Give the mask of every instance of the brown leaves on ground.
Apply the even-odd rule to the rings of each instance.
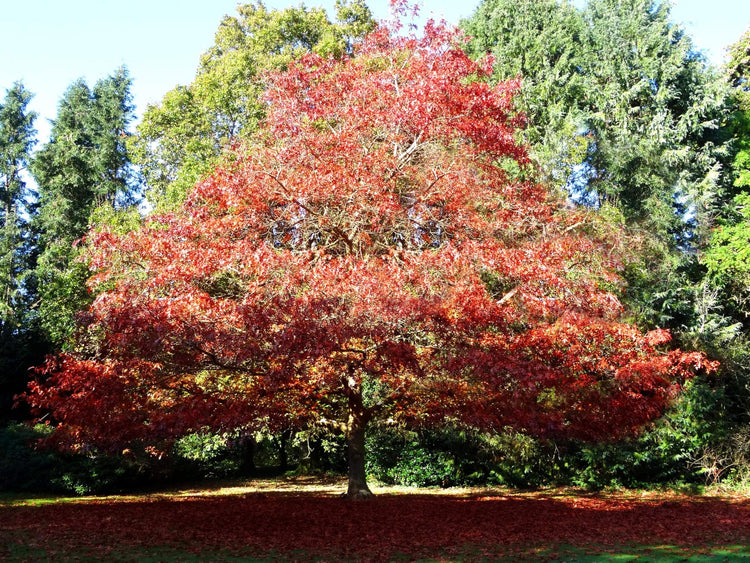
[[[661,545],[691,546],[745,544],[750,538],[750,500],[725,497],[694,497],[672,494],[639,496],[634,494],[572,495],[558,492],[524,493],[493,490],[446,492],[382,492],[367,502],[349,502],[328,486],[319,486],[308,493],[293,484],[275,490],[210,494],[202,493],[110,498],[32,506],[0,506],[0,545],[23,541],[28,549],[46,553],[105,555],[112,553],[143,553],[158,547],[206,555],[219,553],[252,556],[272,554],[305,558],[366,559],[445,557],[465,552],[467,547],[489,557],[527,553],[531,547],[565,544],[576,546]]]

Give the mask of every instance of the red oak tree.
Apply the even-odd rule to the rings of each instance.
[[[603,438],[630,432],[662,413],[684,377],[702,366],[701,356],[662,349],[669,336],[661,330],[645,334],[621,321],[622,306],[608,289],[618,286],[618,259],[612,238],[597,235],[594,217],[566,210],[560,197],[539,184],[513,179],[528,165],[525,151],[513,137],[523,119],[512,110],[516,82],[488,85],[489,64],[472,62],[461,50],[458,36],[448,28],[430,23],[421,37],[399,36],[382,26],[365,41],[354,59],[326,60],[311,54],[269,80],[267,121],[252,145],[236,149],[235,158],[196,187],[180,213],[150,217],[139,230],[122,235],[104,228],[90,234],[88,245],[95,302],[82,318],[75,350],[50,360],[26,397],[37,408],[51,410],[58,425],[56,436],[66,444],[100,443],[122,448],[134,441],[148,444],[202,428],[327,426],[344,433],[348,442],[349,496],[369,496],[364,467],[365,429],[374,419],[415,426],[448,423],[487,429],[514,427],[537,435]]]

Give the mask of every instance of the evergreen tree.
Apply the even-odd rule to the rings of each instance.
[[[585,41],[587,56],[581,63],[586,82],[586,106],[588,130],[593,142],[586,160],[586,175],[581,185],[587,196],[599,204],[608,203],[618,207],[632,231],[640,233],[640,250],[628,269],[628,301],[642,323],[666,325],[684,335],[706,327],[705,309],[713,307],[695,252],[703,248],[728,177],[722,172],[729,157],[727,139],[721,128],[729,113],[728,90],[718,73],[695,51],[689,37],[670,20],[670,3],[651,0],[590,0],[585,13],[587,34]]]
[[[596,193],[599,199],[612,201],[622,209],[628,219],[648,227],[652,233],[675,235],[677,243],[686,243],[679,236],[686,236],[684,210],[691,209],[700,223],[721,189],[720,176],[721,139],[716,133],[727,114],[727,92],[718,74],[708,67],[681,28],[670,21],[670,3],[651,0],[590,0],[585,13],[587,31],[582,71],[586,80],[586,104],[588,128],[595,144],[586,161],[589,167],[588,190]]]
[[[27,109],[32,95],[21,82],[16,82],[7,92],[4,100],[0,107],[0,419],[4,417],[10,405],[14,392],[20,391],[20,384],[25,375],[26,359],[29,352],[23,322],[27,302],[23,287],[23,278],[27,265],[28,242],[27,237],[28,195],[23,174],[28,165],[30,152],[35,142],[34,122],[37,115]]]
[[[531,124],[527,136],[538,163],[547,170],[547,176],[566,186],[573,200],[605,209],[616,220],[628,224],[634,236],[630,246],[636,250],[628,266],[628,300],[638,320],[650,326],[666,325],[679,331],[696,323],[701,275],[691,252],[703,246],[727,178],[721,173],[728,157],[727,145],[720,128],[728,113],[727,89],[717,73],[709,67],[680,27],[670,21],[669,3],[650,0],[591,0],[585,9],[578,10],[565,1],[519,3],[508,0],[484,0],[473,17],[462,25],[473,38],[471,45],[476,54],[490,50],[497,58],[496,76],[499,80],[522,74],[523,80],[521,100]]]
[[[692,332],[693,341],[721,360],[722,376],[720,383],[725,411],[721,419],[723,435],[717,436],[716,445],[704,456],[707,463],[711,465],[723,476],[731,472],[734,479],[748,481],[750,476],[750,344],[750,86],[750,30],[729,48],[729,61],[725,68],[725,78],[731,90],[732,113],[724,130],[731,135],[732,157],[727,176],[731,182],[722,193],[716,208],[715,221],[706,245],[699,254],[700,265],[707,273],[700,286],[706,296],[701,307],[700,323]]]
[[[715,283],[721,287],[729,309],[744,323],[745,327],[750,328],[750,29],[729,49],[730,59],[726,66],[727,78],[732,89],[735,108],[731,121],[731,130],[735,147],[735,152],[732,169],[733,173],[733,184],[726,197],[718,223],[718,228],[713,232],[710,245],[703,256],[703,261]]]
[[[470,38],[467,48],[474,58],[490,53],[494,58],[496,80],[522,77],[522,89],[517,101],[519,108],[527,115],[528,123],[524,135],[532,150],[532,156],[546,180],[562,187],[585,156],[587,137],[578,134],[586,129],[584,106],[584,86],[581,68],[584,28],[582,14],[567,1],[543,0],[532,2],[517,2],[513,0],[486,0],[481,3],[472,17],[461,24]]]
[[[35,280],[38,303],[37,321],[54,346],[62,346],[72,331],[74,314],[89,300],[85,282],[89,275],[87,266],[76,259],[79,253],[75,243],[88,232],[92,212],[100,205],[111,206],[131,202],[136,188],[135,177],[126,148],[127,128],[133,117],[130,89],[131,81],[125,68],[120,68],[114,74],[97,82],[92,89],[82,80],[75,81],[65,93],[59,105],[57,117],[53,124],[50,140],[35,157],[31,168],[39,188],[39,208],[34,220],[37,237],[37,258],[35,268]]]
[[[0,216],[2,232],[0,232],[0,320],[3,338],[12,333],[18,328],[20,280],[23,269],[23,259],[24,233],[26,229],[27,193],[23,173],[28,165],[30,152],[35,141],[34,121],[37,115],[26,108],[33,95],[18,81],[7,92],[4,102],[0,107]]]

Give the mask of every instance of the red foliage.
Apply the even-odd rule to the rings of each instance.
[[[750,503],[716,498],[627,499],[622,497],[518,495],[502,496],[380,495],[369,502],[353,504],[336,497],[315,497],[304,495],[253,494],[240,497],[196,498],[132,502],[104,501],[34,507],[0,508],[0,543],[9,546],[13,536],[31,548],[64,554],[89,554],[95,558],[163,547],[208,554],[222,550],[240,556],[260,556],[271,553],[303,561],[321,556],[326,559],[389,560],[400,554],[411,558],[450,557],[470,545],[481,550],[485,557],[510,556],[537,546],[571,545],[596,549],[632,544],[698,547],[705,544],[746,545],[750,535]]]
[[[515,179],[506,170],[524,170],[528,158],[513,136],[524,120],[512,111],[516,82],[488,85],[485,65],[472,62],[460,49],[455,31],[428,23],[423,37],[395,37],[384,27],[369,36],[354,60],[325,60],[311,54],[269,80],[268,120],[253,143],[236,151],[236,159],[196,186],[180,213],[151,217],[142,229],[123,235],[104,229],[90,235],[91,287],[98,295],[82,325],[76,351],[51,360],[26,398],[39,409],[50,409],[61,424],[57,437],[74,445],[94,440],[121,448],[134,439],[151,443],[195,428],[327,424],[352,434],[376,417],[411,424],[439,423],[447,418],[486,428],[512,426],[537,434],[602,438],[630,432],[660,414],[683,380],[704,362],[700,356],[658,350],[668,337],[662,331],[645,335],[620,321],[621,305],[608,289],[618,285],[616,241],[596,236],[592,217],[563,210],[562,201],[543,186]]]

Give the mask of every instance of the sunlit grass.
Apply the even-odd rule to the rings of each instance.
[[[264,479],[250,479],[207,482],[203,481],[192,485],[169,488],[155,492],[124,494],[78,496],[18,493],[0,493],[0,507],[23,506],[38,506],[60,503],[125,502],[203,497],[239,496],[256,493],[299,494],[326,496],[340,496],[346,489],[346,478],[338,476],[295,476]],[[750,499],[750,487],[744,489],[716,487],[689,488],[669,487],[650,489],[620,489],[591,492],[572,487],[541,488],[528,490],[511,489],[503,487],[416,487],[375,483],[370,486],[376,495],[415,495],[424,494],[440,496],[475,498],[479,497],[498,498],[512,496],[516,498],[552,498],[561,499],[594,496],[605,499],[635,500],[723,498],[729,500],[741,500]]]

